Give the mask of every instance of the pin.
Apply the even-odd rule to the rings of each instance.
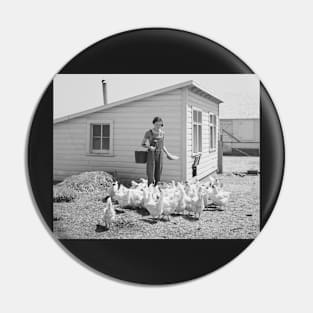
[[[161,28],[146,28],[117,34],[94,44],[69,61],[49,84],[38,104],[32,123],[28,143],[28,172],[34,198],[45,222],[54,237],[62,243],[64,249],[101,274],[125,281],[144,284],[169,284],[187,281],[210,273],[229,262],[238,255],[256,238],[271,214],[280,191],[284,169],[284,140],[278,115],[270,96],[258,78],[244,62],[228,50],[217,43],[196,34],[180,30]],[[147,148],[154,139],[144,135],[152,128],[162,129],[164,137],[158,137],[158,152]]]

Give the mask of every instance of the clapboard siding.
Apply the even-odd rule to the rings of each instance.
[[[192,166],[194,159],[192,156],[192,140],[193,136],[192,131],[192,107],[202,110],[202,152],[200,162],[197,169],[197,178],[200,179],[204,177],[217,170],[217,150],[209,152],[209,113],[215,113],[218,117],[218,105],[210,100],[207,99],[189,90],[188,93],[187,110],[186,133],[186,151],[187,155],[186,162],[186,167],[187,179],[190,179],[192,176]],[[218,133],[217,136],[218,139]]]
[[[181,151],[180,138],[182,124],[181,123],[182,89],[178,89],[173,91],[149,97],[142,100],[132,102],[98,112],[75,118],[58,123],[54,125],[54,157],[53,161],[54,165],[54,179],[63,179],[67,176],[90,170],[102,170],[110,172],[117,172],[118,176],[122,178],[135,178],[146,177],[146,164],[136,164],[134,158],[134,150],[142,150],[140,144],[146,130],[152,127],[152,119],[156,116],[161,116],[164,122],[165,138],[165,145],[171,153],[180,155]],[[113,156],[108,156],[90,155],[87,150],[89,134],[87,125],[93,120],[113,120]],[[162,176],[162,180],[169,181],[173,179],[178,180],[182,179],[181,166],[181,161],[170,161],[164,156],[164,168]]]
[[[192,174],[192,106],[197,107],[203,111],[202,136],[202,154],[198,170],[198,178],[200,179],[217,170],[217,151],[209,152],[209,111],[218,115],[218,105],[187,88],[183,88],[142,99],[134,101],[93,113],[88,114],[60,122],[54,125],[54,179],[61,179],[84,171],[101,170],[117,173],[118,177],[136,179],[134,178],[146,177],[146,164],[135,164],[134,150],[142,150],[140,144],[146,130],[152,127],[152,120],[154,116],[162,116],[165,127],[165,145],[171,153],[181,156],[180,160],[173,162],[164,157],[164,167],[162,180],[169,181],[173,179],[178,180],[186,180],[191,178]],[[89,122],[94,121],[100,121],[104,120],[113,121],[113,150],[111,155],[91,155],[87,148],[89,143]]]

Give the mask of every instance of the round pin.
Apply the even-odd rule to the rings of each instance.
[[[100,41],[81,52],[65,65],[49,84],[40,100],[31,124],[28,145],[28,175],[34,197],[39,211],[52,234],[68,252],[96,271],[124,281],[146,284],[167,284],[187,281],[209,273],[223,266],[240,254],[257,236],[270,216],[278,197],[284,172],[284,142],[280,122],[274,105],[266,89],[251,69],[233,53],[215,42],[196,34],[180,30],[160,28],[147,28],[120,33]]]

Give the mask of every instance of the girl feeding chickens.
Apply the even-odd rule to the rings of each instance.
[[[164,152],[168,159],[175,160],[179,158],[171,155],[166,148],[164,144],[164,135],[165,133],[162,128],[164,126],[162,118],[157,116],[153,119],[152,123],[153,123],[154,127],[150,129],[145,132],[144,137],[141,144],[144,148],[145,146],[148,150],[147,160],[146,167],[146,172],[148,180],[148,185],[152,184],[157,185],[161,178],[163,167],[163,158]]]

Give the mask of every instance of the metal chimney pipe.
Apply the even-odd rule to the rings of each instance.
[[[106,105],[107,103],[107,94],[106,85],[106,81],[104,80],[102,80],[102,84],[103,98],[103,104]]]

